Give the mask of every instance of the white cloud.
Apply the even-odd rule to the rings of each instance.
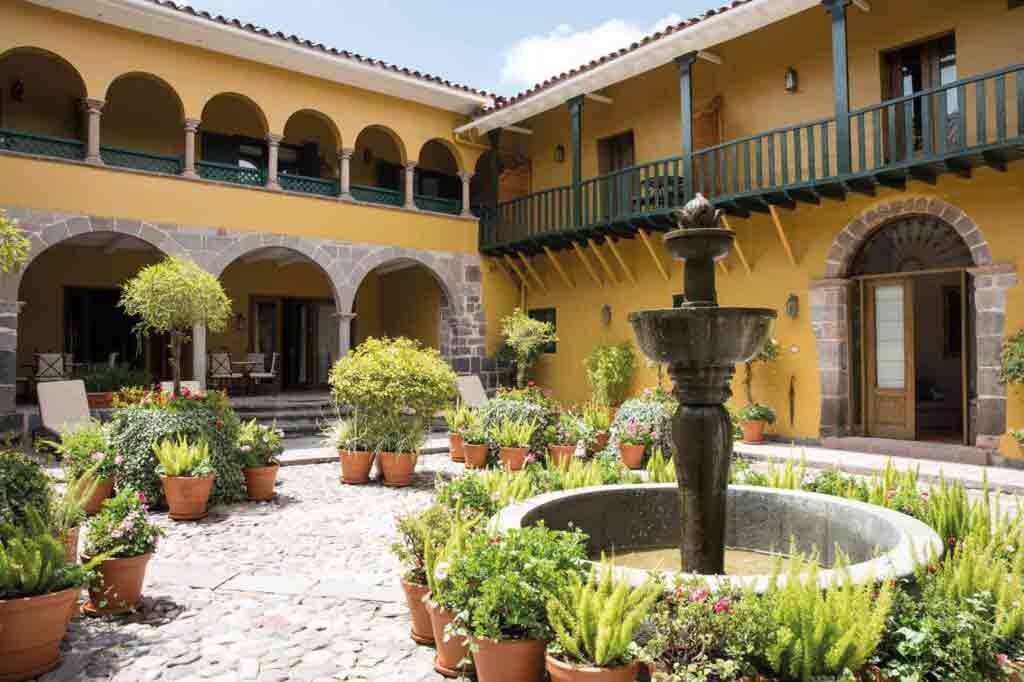
[[[588,30],[577,31],[569,24],[561,24],[547,34],[532,35],[522,38],[506,51],[502,77],[505,82],[515,86],[529,86],[587,63],[592,60],[639,41],[644,36],[681,21],[681,15],[670,14],[649,27],[642,27],[622,19],[612,19]]]

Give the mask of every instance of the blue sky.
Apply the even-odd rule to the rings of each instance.
[[[458,82],[504,94],[515,94],[533,83],[621,47],[661,26],[697,15],[709,8],[725,4],[723,0],[658,0],[637,4],[596,0],[518,0],[511,12],[508,4],[457,1],[383,0],[356,2],[349,0],[188,0],[192,6],[290,33],[332,46],[439,75]]]

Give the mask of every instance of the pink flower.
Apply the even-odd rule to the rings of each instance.
[[[887,499],[891,499],[896,496],[896,491],[892,490],[891,490],[887,492]]]
[[[1009,657],[1005,654],[998,654],[996,658],[997,662],[1000,667],[1007,667],[1009,663]]]
[[[98,462],[103,460],[104,458],[104,454],[98,451],[94,451],[91,455],[91,459],[94,461]]]
[[[731,612],[731,601],[727,598],[720,598],[715,604],[713,608],[715,613]]]
[[[146,497],[142,492],[138,493],[138,501],[143,505],[147,504],[147,499]]]
[[[535,463],[538,459],[537,455],[533,453],[528,453],[525,459],[526,463],[531,464]]]
[[[702,602],[710,596],[709,592],[703,589],[698,589],[691,593],[689,597],[689,602],[694,603]]]
[[[120,466],[123,462],[123,457],[119,455],[115,458],[115,465],[116,465]]]

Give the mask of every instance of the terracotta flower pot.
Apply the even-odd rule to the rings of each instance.
[[[458,462],[463,462],[465,457],[464,452],[464,440],[462,434],[457,432],[448,432],[449,450],[451,461]]]
[[[548,654],[545,666],[552,682],[633,682],[636,678],[640,664],[635,662],[622,666],[611,668],[605,668],[578,666],[557,660]]]
[[[413,484],[413,474],[416,466],[418,455],[414,453],[380,453],[379,457],[380,467],[383,474],[385,486],[394,487],[406,487]]]
[[[518,471],[523,469],[525,465],[528,452],[528,448],[516,448],[502,447],[500,450],[500,456],[503,468],[513,471]]]
[[[115,482],[114,478],[105,478],[97,481],[94,491],[83,506],[85,512],[90,515],[96,514],[101,510],[103,502],[112,496],[114,488]],[[93,484],[93,480],[86,478],[82,478],[79,485],[82,490],[88,490]]]
[[[90,409],[103,409],[112,408],[114,392],[91,392],[87,394],[87,402]]]
[[[267,501],[274,498],[274,488],[279,468],[279,464],[262,467],[249,467],[243,468],[246,483],[248,499],[256,501]]]
[[[596,434],[595,439],[594,452],[603,452],[608,446],[610,438],[610,433],[606,431]]]
[[[77,563],[79,555],[78,551],[80,532],[80,528],[76,527],[67,531],[61,539],[64,545],[65,551],[65,558],[67,563],[72,564]]]
[[[214,477],[172,477],[162,476],[161,481],[168,504],[170,518],[177,521],[199,520],[208,515],[208,503],[214,481]]]
[[[342,481],[347,484],[356,485],[361,485],[369,482],[369,477],[375,457],[374,453],[370,452],[358,451],[338,450],[342,471]]]
[[[445,642],[445,628],[454,621],[454,614],[441,609],[428,601],[425,605],[430,616],[432,630],[436,648],[436,655],[434,661],[434,670],[445,677],[455,678],[468,674],[472,674],[473,666],[470,660],[470,652],[462,637],[458,636],[451,636]]]
[[[411,621],[411,637],[416,643],[426,645],[433,645],[435,641],[431,623],[430,615],[424,602],[424,598],[429,594],[429,586],[416,584],[402,579],[401,584],[410,613]]]
[[[576,445],[549,445],[548,448],[550,460],[557,467],[567,466],[571,461],[575,455]]]
[[[742,421],[741,424],[743,435],[742,442],[749,444],[758,444],[764,442],[764,436],[765,422],[759,421]]]
[[[487,464],[488,445],[484,444],[463,444],[464,457],[464,464],[467,469],[481,469],[486,468]]]
[[[73,605],[77,602],[80,589],[76,587],[49,594],[32,597],[0,600],[0,682],[15,682],[35,678],[57,667],[61,660],[60,648]]]
[[[547,642],[536,640],[494,640],[473,638],[474,649],[473,656],[479,682],[540,682],[545,669],[545,658]]]
[[[142,593],[147,565],[153,554],[147,553],[136,557],[109,559],[101,563],[97,569],[97,582],[89,588],[89,600],[83,609],[90,615],[112,615],[129,612],[138,606],[142,600]]]
[[[625,466],[632,470],[638,470],[642,468],[643,457],[645,452],[646,446],[642,444],[638,445],[633,445],[620,443],[619,446],[620,459]]]

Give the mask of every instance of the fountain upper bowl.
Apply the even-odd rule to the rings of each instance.
[[[718,260],[728,255],[736,235],[731,230],[716,228],[683,228],[668,232],[663,239],[666,249],[677,259],[685,260],[692,259],[707,259]]]
[[[688,367],[733,365],[747,361],[758,353],[768,338],[771,322],[778,316],[774,310],[757,308],[682,307],[678,308],[639,311],[630,314],[629,318],[641,349],[648,358],[659,363]]]

